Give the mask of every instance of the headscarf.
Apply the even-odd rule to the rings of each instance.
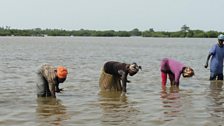
[[[62,79],[67,77],[67,73],[68,74],[67,68],[66,68],[62,66],[58,66],[57,69],[57,77]]]
[[[133,72],[137,73],[139,70],[140,68],[141,70],[141,66],[139,66],[135,63],[131,63],[133,64],[130,64],[129,69]]]
[[[190,67],[186,67],[183,72],[183,76],[186,77],[192,77],[194,74],[194,70]]]

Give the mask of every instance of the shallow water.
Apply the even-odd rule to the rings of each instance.
[[[166,125],[179,126],[187,126],[191,125],[198,126],[213,126],[223,125],[224,119],[224,99],[223,82],[212,82],[208,81],[209,73],[209,69],[203,68],[209,49],[216,41],[216,39],[158,38],[147,38],[131,37],[127,38],[93,37],[0,37],[0,61],[1,59],[0,68],[0,125],[21,125],[25,126],[36,125],[58,125],[68,126],[77,125],[100,125],[104,126],[109,125],[120,125],[147,126],[151,125],[156,126]],[[133,77],[128,77],[131,82],[127,88],[127,93],[124,97],[119,93],[107,93],[99,92],[98,82],[101,68],[105,61],[113,60],[130,63],[136,62],[143,67],[143,70]],[[63,65],[67,67],[69,71],[68,79],[59,86],[65,90],[61,93],[57,93],[57,99],[43,98],[37,98],[35,92],[35,73],[39,66],[44,63],[49,63],[55,65]],[[165,57],[169,57],[174,58],[194,68],[196,75],[192,78],[187,79],[181,78],[180,85],[180,89],[170,88],[169,84],[166,90],[161,89],[159,68],[160,64],[160,60]]]

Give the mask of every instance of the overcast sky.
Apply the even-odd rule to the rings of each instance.
[[[35,28],[65,29],[70,30],[89,29],[94,30],[130,30],[137,28],[142,31],[152,28],[156,31],[176,31],[180,30],[181,26],[185,24],[193,30],[198,29],[206,31],[212,30],[219,31],[224,31],[224,0],[0,0],[0,27],[9,26],[12,28],[26,29]]]

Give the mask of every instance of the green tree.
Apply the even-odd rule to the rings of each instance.
[[[150,27],[149,32],[154,32],[154,30],[155,29],[151,28]]]
[[[142,34],[142,32],[138,31],[140,30],[136,28],[131,31],[130,32],[131,36],[141,36]]]
[[[186,32],[187,32],[191,29],[186,25],[184,25],[181,27],[181,31]]]
[[[181,32],[182,32],[184,33],[180,36],[183,37],[187,37],[187,32],[191,31],[190,30],[190,28],[186,25],[184,24],[181,28]]]

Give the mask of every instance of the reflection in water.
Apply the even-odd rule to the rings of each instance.
[[[171,86],[168,92],[166,88],[164,88],[162,89],[161,94],[162,101],[163,105],[164,112],[163,112],[165,116],[163,120],[166,121],[170,121],[175,119],[175,117],[178,117],[182,115],[180,114],[181,110],[182,104],[180,99],[179,88],[175,86]]]
[[[37,98],[37,103],[38,105],[36,109],[36,112],[38,116],[38,120],[41,125],[51,124],[55,125],[60,126],[63,121],[67,119],[68,119],[68,115],[66,113],[66,107],[62,105],[60,100],[59,99],[51,98]]]
[[[202,126],[203,120],[214,122],[209,117],[210,113],[220,115],[216,111],[217,105],[222,108],[224,99],[220,99],[224,95],[224,91],[220,91],[220,95],[215,96],[210,92],[208,79],[209,73],[200,63],[204,63],[208,48],[210,48],[211,42],[216,42],[215,38],[210,39],[190,38],[172,38],[114,37],[19,37],[0,37],[0,76],[0,125],[37,126],[48,126],[58,122],[58,125],[67,126],[77,125],[86,126],[98,125],[107,126],[111,124],[127,126],[132,123],[137,126],[159,126],[173,123],[167,126],[190,126],[186,122],[192,122],[193,126]],[[126,97],[114,96],[108,96],[104,94],[96,96],[95,93],[98,89],[99,69],[100,71],[103,62],[111,59],[123,61],[133,61],[140,62],[144,69],[140,74],[132,78],[134,82],[129,85],[130,88],[129,93]],[[36,98],[34,84],[36,67],[45,62],[57,65],[62,64],[70,68],[70,75],[64,86],[67,91],[59,95],[62,101],[47,102],[43,101],[36,101],[31,98]],[[187,79],[182,78],[181,85],[186,90],[171,94],[169,88],[161,94],[164,96],[160,98],[161,91],[160,88],[160,73],[159,69],[160,61],[165,56],[178,59],[194,67],[197,74],[197,78]],[[170,119],[176,119],[172,121],[163,121]],[[220,98],[219,102],[214,102]],[[105,53],[106,50],[111,53]],[[173,117],[171,115],[180,117]],[[211,110],[210,112],[206,108]]]
[[[134,108],[132,107],[128,101],[128,100],[127,96],[123,95],[120,95],[123,93],[119,92],[100,92],[100,98],[99,100],[100,106],[102,109],[102,115],[101,119],[102,125],[135,125],[139,124],[137,123],[138,121],[136,115],[137,117],[138,111]]]
[[[209,98],[210,98],[212,102],[211,103],[208,107],[208,109],[210,113],[212,122],[215,123],[220,123],[218,124],[223,125],[224,119],[224,95],[223,95],[224,93],[222,88],[223,84],[223,81],[211,81],[210,84]]]

